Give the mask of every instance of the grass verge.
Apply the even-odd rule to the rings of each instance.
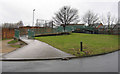
[[[18,40],[11,40],[13,41],[9,41],[8,44],[13,44],[18,42]]]
[[[73,33],[69,35],[55,36],[51,36],[39,37],[35,37],[35,39],[48,43],[50,45],[63,51],[79,57],[82,56],[88,56],[100,54],[107,53],[118,50],[119,47],[120,49],[120,46],[118,46],[118,35],[111,35],[95,34],[89,34],[77,33]],[[83,50],[81,53],[80,48],[80,44],[81,40],[83,43]]]
[[[10,44],[11,47],[18,48],[22,47],[22,46],[26,45],[24,42],[16,40],[12,40],[7,43]]]
[[[12,47],[16,48],[20,48],[22,46],[18,45],[9,45]]]

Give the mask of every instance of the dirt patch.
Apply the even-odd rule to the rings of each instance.
[[[22,47],[26,45],[24,42],[19,41],[16,43],[12,44],[8,44],[8,42],[14,40],[12,39],[8,40],[4,40],[0,41],[1,45],[0,48],[1,46],[0,53],[8,53],[13,51],[17,49],[18,48]]]

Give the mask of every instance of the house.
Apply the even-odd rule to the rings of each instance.
[[[103,24],[101,23],[96,23],[92,26],[97,29],[103,28]]]

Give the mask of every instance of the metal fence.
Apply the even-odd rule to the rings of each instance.
[[[88,26],[76,25],[70,25],[65,27],[65,32],[63,26],[60,26],[56,28],[45,27],[37,28],[33,28],[23,29],[15,30],[15,37],[18,38],[19,38],[19,34],[20,36],[23,35],[28,35],[28,38],[34,38],[34,36],[48,34],[56,34],[66,32],[76,32],[76,31],[85,33],[100,34],[113,34],[113,30],[109,29],[109,30],[105,28],[101,28],[97,29],[93,27]]]
[[[77,28],[81,28],[82,29],[86,27],[84,26],[74,25],[76,26],[66,26],[65,28],[65,32],[63,26],[60,26],[56,28],[46,28],[48,27],[44,28],[35,28],[30,30],[34,31],[35,35],[40,34],[48,34],[52,33],[50,34],[54,33],[58,33],[67,32],[71,32],[77,29]]]
[[[28,38],[30,39],[34,39],[35,34],[33,33],[35,33],[32,29],[28,29]]]
[[[20,37],[20,31],[16,29],[15,30],[15,36],[13,36],[17,39],[21,38]]]

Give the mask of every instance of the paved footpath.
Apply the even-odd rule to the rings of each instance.
[[[2,56],[4,60],[5,59],[44,59],[59,58],[72,57],[76,57],[74,56],[59,50],[43,42],[37,40],[33,40],[25,38],[21,38],[21,40],[27,43],[28,45],[25,46],[16,50],[17,51],[14,51]]]

